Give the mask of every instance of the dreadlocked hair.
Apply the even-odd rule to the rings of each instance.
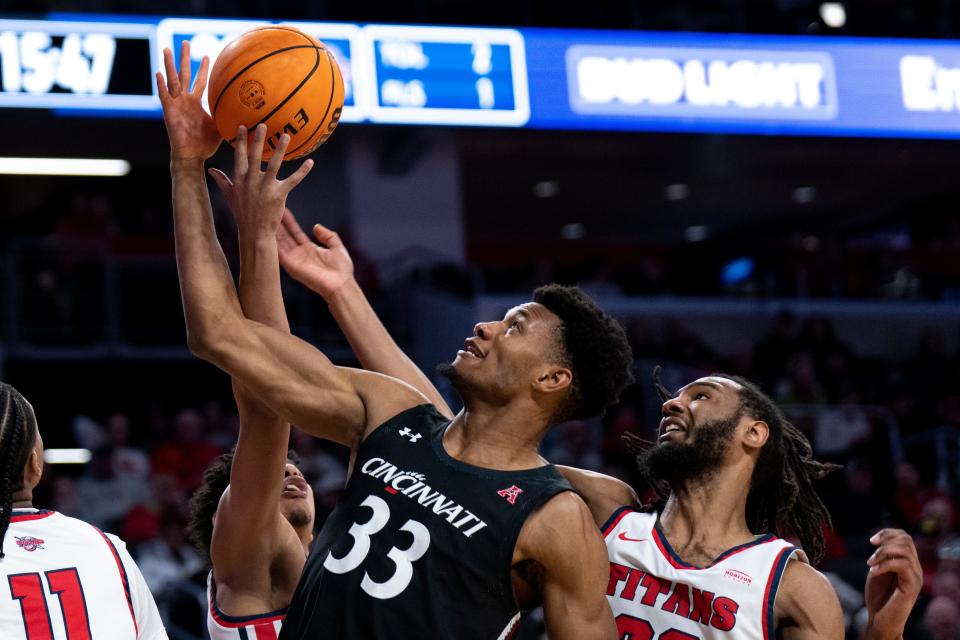
[[[221,497],[230,483],[230,478],[235,452],[235,448],[215,458],[205,471],[200,485],[190,499],[189,520],[186,530],[188,538],[207,565],[211,567],[210,551],[213,529],[213,518],[218,508]],[[300,465],[300,459],[294,448],[287,451],[287,460],[296,465]]]
[[[812,447],[804,434],[789,422],[775,403],[754,384],[743,377],[721,373],[710,376],[731,380],[742,387],[739,393],[739,413],[766,423],[770,430],[767,442],[761,450],[751,478],[751,486],[746,505],[746,522],[752,532],[773,532],[782,537],[792,535],[796,536],[813,564],[822,560],[824,549],[823,527],[832,527],[831,516],[813,486],[813,482],[842,467],[814,460]],[[675,396],[661,381],[661,369],[658,365],[653,371],[654,385],[661,399],[665,402]],[[630,434],[624,437],[628,447],[637,454],[652,445]],[[658,497],[652,508],[661,508],[669,494],[669,488],[661,484],[654,484],[653,489]]]
[[[37,431],[35,417],[26,400],[18,391],[8,384],[0,382],[0,558],[5,557],[2,546],[12,515],[13,494],[23,488],[23,474],[29,455],[35,444]]]

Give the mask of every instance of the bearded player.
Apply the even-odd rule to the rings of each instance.
[[[479,324],[449,369],[466,409],[450,422],[410,386],[387,376],[334,366],[321,352],[284,332],[250,319],[245,314],[214,233],[203,163],[215,151],[220,139],[199,103],[205,81],[203,72],[190,92],[188,70],[157,76],[158,88],[170,141],[177,259],[190,347],[195,353],[217,365],[289,423],[351,448],[352,474],[342,498],[317,539],[284,622],[280,638],[507,638],[518,624],[521,609],[542,603],[550,635],[556,639],[613,638],[616,633],[603,590],[607,575],[605,551],[584,504],[554,468],[542,462],[536,448],[550,425],[565,418],[596,414],[613,403],[630,378],[631,355],[622,329],[578,291],[556,287],[539,290],[533,301],[511,310],[503,320]],[[258,224],[240,232],[254,234],[240,243],[274,242],[287,195],[313,164],[309,160],[258,206]],[[258,167],[267,127],[256,127],[248,153],[246,130],[237,130],[235,181],[245,180]],[[290,136],[283,135],[263,179],[274,181]]]
[[[785,419],[773,401],[742,377],[717,374],[694,381],[672,394],[661,384],[658,369],[654,379],[663,401],[658,443],[651,445],[632,439],[641,470],[658,492],[659,500],[640,509],[631,488],[609,477],[581,472],[567,474],[586,498],[605,536],[610,560],[610,577],[607,589],[621,638],[844,638],[844,626],[838,597],[827,579],[810,565],[823,558],[823,529],[831,524],[828,512],[811,484],[837,467],[813,461],[809,441]],[[869,560],[865,594],[869,617],[865,639],[900,638],[923,581],[911,536],[900,530],[881,530],[869,540],[879,548]],[[798,537],[800,549],[777,536]]]
[[[664,401],[659,444],[651,450],[635,440],[644,472],[661,491],[660,501],[642,511],[634,491],[620,480],[583,470],[563,468],[564,473],[584,496],[605,536],[611,561],[607,592],[623,639],[717,637],[841,638],[844,634],[837,598],[828,582],[807,563],[807,553],[816,561],[823,553],[822,529],[830,520],[811,483],[832,468],[812,460],[809,443],[783,416],[772,401],[742,377],[714,376],[696,381],[674,395],[663,387],[657,374],[657,387]],[[402,378],[425,393],[438,395],[432,384],[393,342],[353,278],[352,262],[338,235],[318,224],[313,230],[319,245],[309,240],[288,211],[278,234],[281,261],[290,275],[323,296],[364,366]],[[920,569],[912,539],[902,531],[882,530],[870,540],[878,549],[870,561],[865,595],[869,614],[867,638],[899,638],[921,587]],[[795,533],[806,553],[777,537]]]

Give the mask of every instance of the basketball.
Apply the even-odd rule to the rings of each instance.
[[[244,33],[227,46],[216,59],[210,77],[208,95],[210,110],[220,134],[232,144],[241,123],[251,130],[261,123],[267,125],[267,135],[262,159],[270,159],[281,135],[286,132],[292,138],[283,160],[290,160],[307,155],[328,139],[339,122],[344,102],[344,87],[341,72],[334,57],[322,43],[304,32],[290,26],[272,25],[253,29]]]

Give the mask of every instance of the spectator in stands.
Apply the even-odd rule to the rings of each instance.
[[[177,478],[182,488],[189,491],[198,486],[203,473],[208,464],[222,451],[206,440],[206,427],[203,415],[193,409],[184,409],[177,414],[174,421],[174,439],[158,445],[153,454],[152,461],[154,473],[172,475]]]
[[[166,510],[161,517],[159,536],[141,545],[136,558],[139,567],[151,591],[158,599],[162,599],[170,589],[174,588],[178,582],[190,580],[196,573],[205,569],[204,564],[196,552],[187,541],[185,532],[186,520],[183,511],[183,504]]]
[[[929,640],[960,640],[960,603],[950,600],[945,597],[936,597],[928,604],[924,616],[924,629],[928,635]]]
[[[101,529],[108,531],[118,531],[123,518],[134,505],[145,499],[149,491],[147,481],[142,478],[118,476],[114,471],[113,460],[113,448],[103,447],[94,451],[85,476],[76,482],[77,510],[76,515],[82,515],[85,520]]]

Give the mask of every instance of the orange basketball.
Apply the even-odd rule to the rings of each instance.
[[[267,125],[267,137],[263,157],[265,161],[271,157],[281,135],[286,132],[292,137],[283,160],[295,159],[310,153],[329,138],[339,122],[344,100],[344,87],[341,72],[334,58],[322,43],[302,31],[289,26],[271,25],[250,30],[231,42],[216,59],[211,72],[208,91],[210,109],[220,134],[228,141],[234,141],[238,126],[242,124],[252,131],[260,122]]]

